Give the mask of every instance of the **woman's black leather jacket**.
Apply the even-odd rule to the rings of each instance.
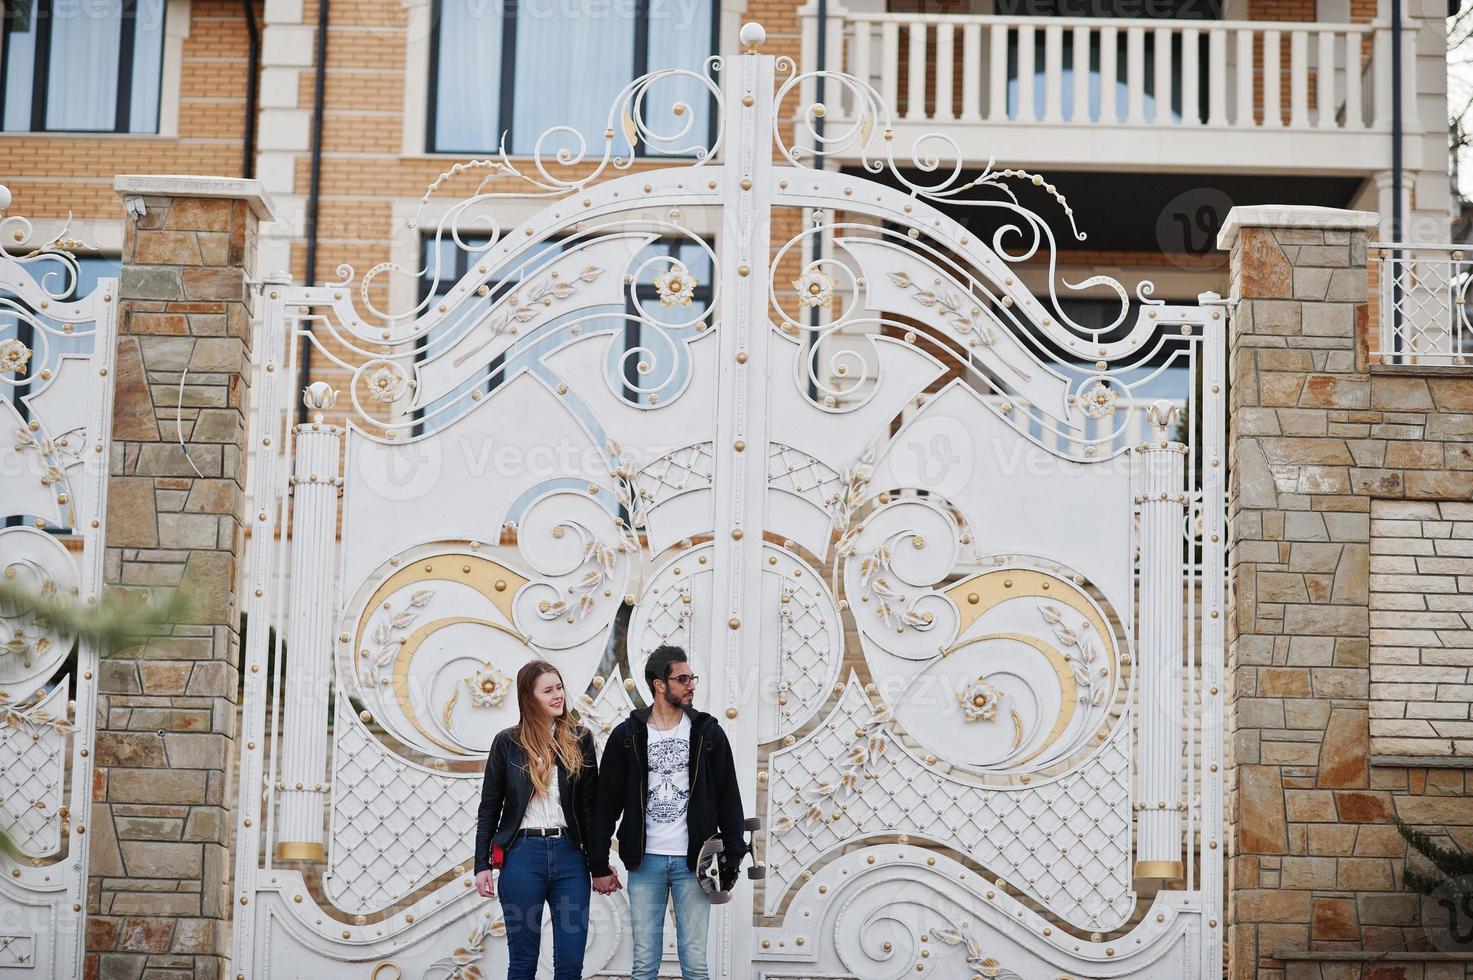
[[[523,750],[517,738],[517,727],[510,727],[496,735],[488,755],[479,807],[474,862],[474,872],[490,869],[490,846],[493,841],[506,850],[510,849],[534,790]],[[597,786],[596,746],[591,733],[581,726],[578,730],[583,766],[577,778],[572,780],[559,760],[556,765],[561,805],[571,842],[584,851],[586,836],[592,829]]]

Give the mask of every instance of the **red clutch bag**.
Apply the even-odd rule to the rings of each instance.
[[[493,870],[500,870],[504,862],[504,852],[502,846],[493,842],[490,851],[490,868]]]

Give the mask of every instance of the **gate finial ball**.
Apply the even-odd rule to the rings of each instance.
[[[747,22],[740,28],[739,39],[745,53],[755,53],[765,41],[766,35],[765,30],[761,24],[756,22]]]

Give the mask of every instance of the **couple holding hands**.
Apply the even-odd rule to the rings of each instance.
[[[582,978],[592,890],[607,896],[624,887],[608,859],[616,822],[620,857],[627,872],[633,953],[632,980],[655,980],[660,965],[666,904],[673,896],[680,964],[684,980],[708,980],[707,938],[710,903],[697,877],[697,859],[707,838],[719,833],[723,847],[720,872],[723,889],[734,879],[746,850],[742,804],[730,744],[715,717],[691,707],[697,679],[682,648],[667,645],[655,649],[644,669],[654,703],[634,711],[611,732],[599,763],[592,734],[572,717],[560,672],[548,661],[530,661],[516,675],[520,723],[499,733],[490,748],[480,800],[474,866],[476,891],[487,899],[500,895],[509,953],[508,980],[533,980],[538,965],[544,904],[552,914],[554,980]]]

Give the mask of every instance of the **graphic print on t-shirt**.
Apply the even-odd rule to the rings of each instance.
[[[684,821],[689,799],[688,770],[690,751],[688,738],[668,737],[649,744],[649,773],[647,815],[650,822],[658,826]]]

